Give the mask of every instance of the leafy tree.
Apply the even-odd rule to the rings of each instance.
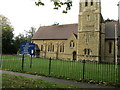
[[[26,37],[28,42],[31,42],[33,36],[36,31],[36,28],[32,27],[31,27],[29,31],[26,31],[25,29]]]
[[[14,38],[14,44],[15,50],[14,48],[15,52],[18,52],[20,47],[20,44],[23,43],[27,42],[31,42],[31,37],[32,39],[34,32],[35,34],[36,29],[33,27],[31,27],[29,31],[24,30],[25,34],[24,36],[24,34],[20,34]]]
[[[70,10],[72,6],[72,0],[51,0],[52,3],[53,1],[54,7],[55,5],[54,9],[58,9],[57,10],[63,6],[66,6],[65,10],[63,10],[63,13],[67,13],[69,9]],[[38,0],[38,1],[34,3],[38,6],[42,5],[43,6],[46,4],[42,2],[44,1]]]
[[[59,23],[58,22],[54,22],[53,26],[54,25],[59,25]]]
[[[26,37],[22,34],[20,34],[14,38],[14,45],[15,49],[14,49],[16,53],[18,52],[20,48],[20,44],[23,43],[27,42],[27,41]]]
[[[116,20],[107,18],[105,21],[106,22],[116,22]]]
[[[12,26],[11,26],[9,21],[5,16],[1,15],[0,16],[1,20],[0,18],[0,23],[2,30],[2,53],[7,54],[12,54],[14,50],[13,45],[13,36],[14,38],[13,30],[14,30]]]

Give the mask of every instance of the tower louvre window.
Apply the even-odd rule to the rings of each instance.
[[[90,15],[87,15],[87,20],[90,21]]]
[[[111,55],[112,51],[112,42],[110,42],[109,45],[109,52]]]
[[[88,6],[88,0],[85,0],[85,6]]]
[[[93,4],[93,0],[91,0],[91,7]]]

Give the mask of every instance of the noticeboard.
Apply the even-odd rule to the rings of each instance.
[[[34,43],[30,43],[26,42],[28,43],[21,43],[20,46],[20,54],[28,54],[33,55],[34,54],[35,44]]]

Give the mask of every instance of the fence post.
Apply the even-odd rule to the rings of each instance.
[[[50,56],[49,63],[49,74],[50,76],[51,68],[51,58]]]
[[[85,79],[85,60],[83,60],[83,79]]]
[[[118,79],[118,84],[120,84],[120,64],[118,64],[118,77],[117,75]]]
[[[32,56],[31,54],[30,63],[30,68],[32,68]]]
[[[24,55],[23,53],[22,60],[22,72],[24,68]]]

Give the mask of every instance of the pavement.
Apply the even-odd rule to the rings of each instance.
[[[101,86],[95,85],[97,84],[92,84],[80,82],[68,80],[64,80],[50,77],[41,76],[33,75],[22,73],[15,72],[7,71],[0,70],[0,73],[4,73],[13,75],[17,75],[31,78],[43,80],[49,82],[53,82],[63,84],[77,86],[83,88],[102,88],[106,89],[111,88],[109,89],[114,89],[115,87]]]

